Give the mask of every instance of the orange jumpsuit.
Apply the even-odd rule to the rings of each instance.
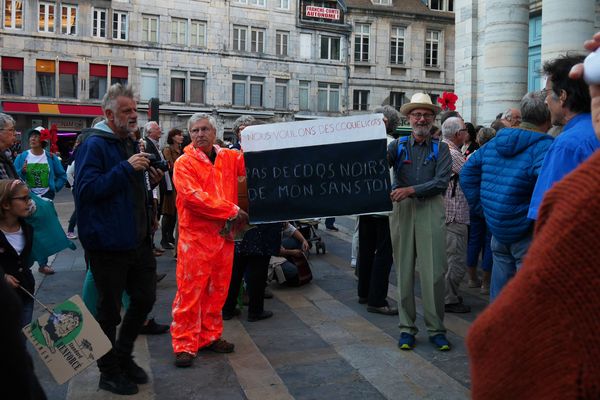
[[[221,337],[223,326],[221,311],[227,295],[231,277],[234,247],[234,243],[221,237],[219,233],[228,218],[236,216],[239,209],[237,205],[237,188],[238,176],[245,176],[243,154],[236,150],[223,149],[215,145],[217,155],[214,166],[204,152],[189,145],[184,150],[184,154],[174,163],[174,182],[177,189],[176,203],[179,221],[178,255],[176,276],[177,282],[177,292],[173,303],[171,333],[174,353],[185,352],[195,355],[198,350]]]

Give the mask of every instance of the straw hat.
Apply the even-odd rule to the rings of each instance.
[[[405,104],[401,107],[400,112],[405,115],[407,115],[415,109],[422,108],[431,110],[434,114],[438,114],[441,110],[441,108],[433,104],[429,95],[425,93],[415,93],[411,98],[410,103]]]

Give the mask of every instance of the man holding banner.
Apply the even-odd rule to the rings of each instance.
[[[205,349],[221,353],[231,353],[235,346],[221,338],[223,324],[221,311],[226,298],[231,277],[235,242],[224,237],[248,222],[248,215],[236,205],[238,177],[245,175],[244,158],[240,151],[216,147],[216,120],[207,114],[196,113],[189,119],[188,126],[192,143],[184,149],[184,153],[176,162],[174,168],[174,182],[177,189],[177,207],[179,222],[178,256],[177,263],[177,291],[173,306],[173,322],[171,328],[172,341],[176,367],[190,367],[198,350]],[[231,232],[226,232],[225,226],[232,226]]]
[[[428,94],[417,93],[399,111],[408,117],[412,130],[412,135],[394,140],[388,147],[388,160],[394,171],[394,181],[392,187],[391,198],[394,204],[390,220],[390,229],[395,263],[397,271],[399,294],[399,312],[401,335],[398,346],[404,350],[412,350],[415,345],[415,336],[418,330],[415,324],[416,312],[414,293],[414,271],[418,259],[422,298],[425,311],[425,322],[431,342],[441,351],[450,350],[450,345],[445,336],[446,330],[443,324],[445,287],[444,275],[447,263],[445,248],[446,239],[445,222],[445,209],[442,195],[446,190],[449,182],[452,162],[448,145],[431,138],[430,131],[436,114],[441,110],[432,103]]]

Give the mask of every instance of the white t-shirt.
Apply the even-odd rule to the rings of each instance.
[[[23,250],[25,246],[25,236],[21,227],[20,227],[18,231],[10,233],[8,232],[2,231],[4,234],[7,240],[14,249],[20,255]]]
[[[27,164],[26,173],[26,182],[31,191],[39,196],[43,195],[49,191],[49,182],[50,168],[45,151],[40,155],[35,155],[30,151],[28,151],[26,160]]]

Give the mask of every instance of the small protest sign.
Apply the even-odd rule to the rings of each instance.
[[[66,301],[55,306],[52,313],[45,313],[39,318],[23,328],[23,332],[27,338],[31,342],[57,382],[62,384],[81,372],[99,358],[108,352],[112,347],[110,342],[79,296],[75,295]]]
[[[246,167],[250,221],[254,223],[281,221],[389,211],[393,208],[390,199],[391,186],[389,169],[386,157],[387,143],[383,114],[372,114],[307,121],[249,126],[242,133],[242,144]]]

